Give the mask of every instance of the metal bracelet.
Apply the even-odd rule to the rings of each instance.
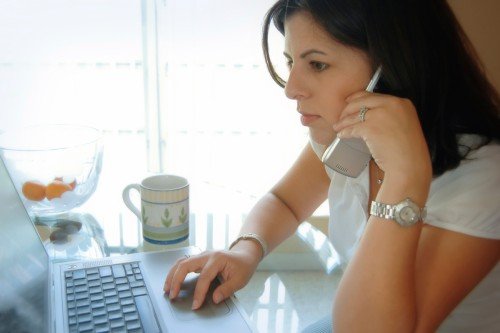
[[[267,244],[263,238],[258,235],[254,233],[246,233],[242,235],[241,235],[235,240],[233,241],[229,247],[229,250],[236,245],[239,241],[244,240],[252,240],[259,244],[262,249],[262,258],[264,258],[267,254],[267,248],[268,248]]]

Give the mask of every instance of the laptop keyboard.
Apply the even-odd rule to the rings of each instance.
[[[109,332],[128,332],[139,333],[160,332],[153,310],[152,304],[146,288],[138,262],[133,263],[121,264],[69,271],[65,272],[66,295],[68,314],[67,320],[70,332],[94,332],[98,333]]]

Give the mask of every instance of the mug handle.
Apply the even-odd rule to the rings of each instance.
[[[125,204],[137,217],[142,224],[142,217],[140,212],[138,208],[131,202],[130,195],[130,190],[135,189],[133,190],[137,190],[140,195],[140,185],[138,184],[130,184],[125,187],[122,193],[122,197]]]

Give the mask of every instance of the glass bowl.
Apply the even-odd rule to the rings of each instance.
[[[4,161],[16,187],[29,213],[37,217],[55,217],[83,204],[95,191],[102,165],[102,136],[100,131],[91,127],[72,125],[39,125],[10,130],[0,134],[0,153]]]

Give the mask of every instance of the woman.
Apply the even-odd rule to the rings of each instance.
[[[296,229],[327,197],[330,205],[330,238],[346,268],[334,300],[331,328],[337,332],[491,332],[500,327],[500,221],[498,189],[500,185],[500,147],[499,96],[483,74],[471,45],[444,0],[283,0],[277,2],[266,15],[263,43],[265,56],[272,78],[284,88],[286,96],[296,101],[303,125],[309,127],[311,139],[289,171],[254,207],[241,230],[242,235],[228,251],[207,252],[178,262],[168,274],[164,287],[172,299],[176,297],[187,272],[201,272],[194,296],[193,310],[200,306],[213,279],[219,274],[224,282],[213,293],[214,302],[219,302],[246,284],[263,256],[292,234]],[[320,162],[325,148],[336,138],[362,138],[372,154],[371,162],[358,178],[350,178],[334,172]],[[279,78],[270,61],[266,36],[272,21],[285,37],[285,54],[290,70],[287,78]],[[363,91],[378,65],[382,67],[382,76],[374,93]]]

